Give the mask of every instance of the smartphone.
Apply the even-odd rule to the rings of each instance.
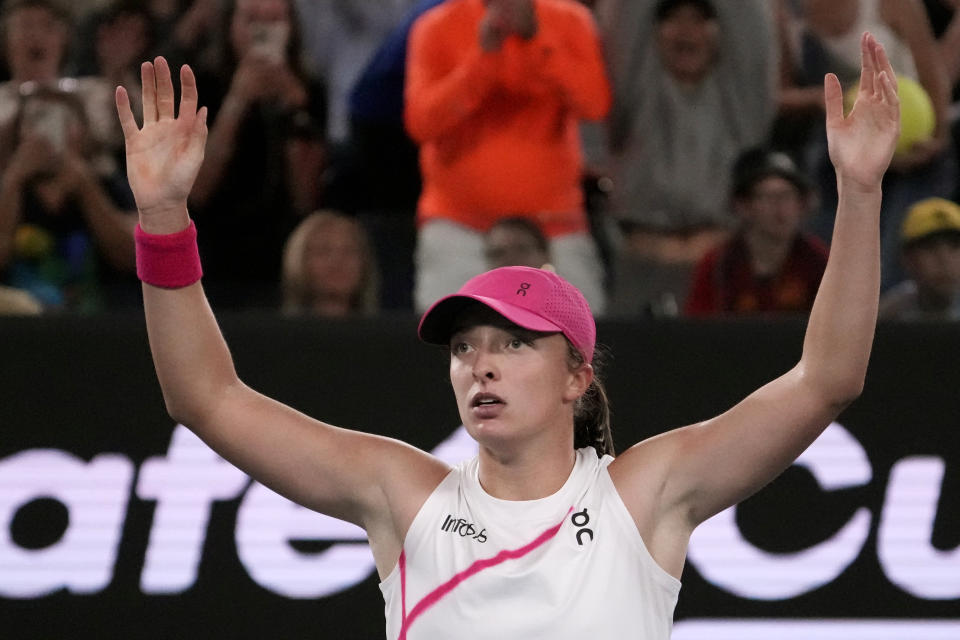
[[[64,152],[67,147],[70,121],[73,116],[69,107],[60,101],[40,98],[33,98],[23,102],[22,131],[39,135],[48,141],[54,151],[59,154]]]
[[[251,24],[252,39],[250,50],[250,54],[270,63],[279,65],[284,62],[286,55],[286,49],[289,39],[290,31],[288,23],[280,21],[271,21],[269,22],[255,22]]]

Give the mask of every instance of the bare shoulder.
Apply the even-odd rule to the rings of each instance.
[[[646,520],[645,516],[654,516],[662,507],[661,503],[667,488],[672,461],[679,455],[692,427],[673,430],[654,436],[636,444],[617,456],[609,467],[611,478],[625,504],[635,519]]]
[[[653,558],[665,571],[679,579],[685,562],[687,544],[693,529],[690,519],[682,511],[679,504],[672,504],[671,474],[676,458],[681,455],[686,442],[690,440],[694,427],[685,427],[661,434],[640,442],[616,457],[609,467],[611,478],[617,491],[634,521],[647,549]]]
[[[398,440],[366,434],[360,436],[367,440],[366,451],[380,463],[382,478],[374,508],[364,515],[362,525],[367,532],[381,580],[390,574],[401,551],[406,534],[420,510],[431,494],[449,473],[451,467],[431,454]]]
[[[382,465],[383,475],[382,489],[399,527],[399,534],[403,535],[424,502],[450,471],[451,467],[433,455],[404,442],[395,439],[378,436],[367,436],[372,439],[371,452]]]

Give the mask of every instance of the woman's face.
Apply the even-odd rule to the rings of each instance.
[[[717,53],[719,34],[717,21],[706,17],[693,5],[684,5],[675,9],[659,23],[657,31],[657,43],[661,58],[667,71],[680,82],[691,84],[699,83],[711,69]]]
[[[42,82],[53,80],[59,76],[60,67],[65,55],[69,36],[66,24],[46,8],[26,6],[15,10],[6,18],[6,55],[13,79],[19,82],[31,80]]]
[[[361,287],[365,268],[365,256],[357,229],[351,221],[344,219],[336,219],[327,223],[319,225],[313,230],[308,239],[305,253],[306,271],[311,292],[317,297],[351,298]]]
[[[252,50],[268,51],[271,57],[275,56],[277,51],[282,53],[285,49],[290,27],[291,14],[289,2],[285,0],[236,0],[236,6],[230,26],[230,40],[236,59],[241,59]]]
[[[493,446],[535,440],[539,438],[572,437],[573,404],[593,378],[588,366],[571,372],[568,360],[568,343],[561,334],[537,334],[514,326],[490,311],[489,324],[475,324],[470,322],[451,336],[450,375],[462,421],[470,435],[482,445]]]

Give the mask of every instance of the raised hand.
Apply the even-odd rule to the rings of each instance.
[[[890,163],[899,134],[900,111],[895,75],[883,48],[871,34],[865,33],[861,39],[861,53],[862,63],[859,90],[854,106],[848,116],[844,117],[842,89],[835,74],[828,74],[825,79],[826,121],[829,155],[840,180],[867,188],[877,188]]]
[[[192,71],[186,64],[180,69],[181,94],[179,113],[175,115],[174,91],[169,66],[164,58],[159,57],[153,62],[144,62],[141,66],[143,105],[143,127],[138,127],[132,112],[127,91],[122,86],[116,89],[116,103],[126,145],[127,173],[140,215],[141,227],[151,233],[170,233],[184,228],[187,224],[186,201],[203,160],[207,131],[207,107],[197,110],[198,98],[196,81]]]

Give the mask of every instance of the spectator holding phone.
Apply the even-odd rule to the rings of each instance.
[[[133,273],[135,266],[133,232],[135,222],[133,198],[123,177],[105,178],[96,171],[91,156],[92,143],[83,103],[77,94],[52,89],[39,83],[25,85],[12,126],[0,186],[0,277],[1,283],[28,291],[48,309],[89,313],[127,304],[140,304]]]
[[[122,137],[113,112],[113,84],[97,75],[74,78],[63,75],[69,60],[69,46],[73,27],[70,13],[54,0],[7,0],[0,12],[0,31],[3,35],[3,53],[10,75],[10,80],[0,84],[0,128],[9,125],[19,112],[21,86],[28,82],[71,92],[79,98],[85,112],[86,129],[91,143],[98,147],[92,151],[91,159],[101,175],[108,175],[118,170],[113,155],[120,156]]]
[[[231,0],[227,5],[222,49],[223,67],[199,73],[203,86],[212,88],[205,98],[210,106],[211,126],[205,159],[197,178],[190,202],[196,211],[196,226],[206,236],[204,265],[211,298],[216,307],[277,306],[283,242],[301,218],[316,209],[324,152],[322,129],[324,109],[323,90],[306,75],[300,63],[301,37],[293,0]]]

